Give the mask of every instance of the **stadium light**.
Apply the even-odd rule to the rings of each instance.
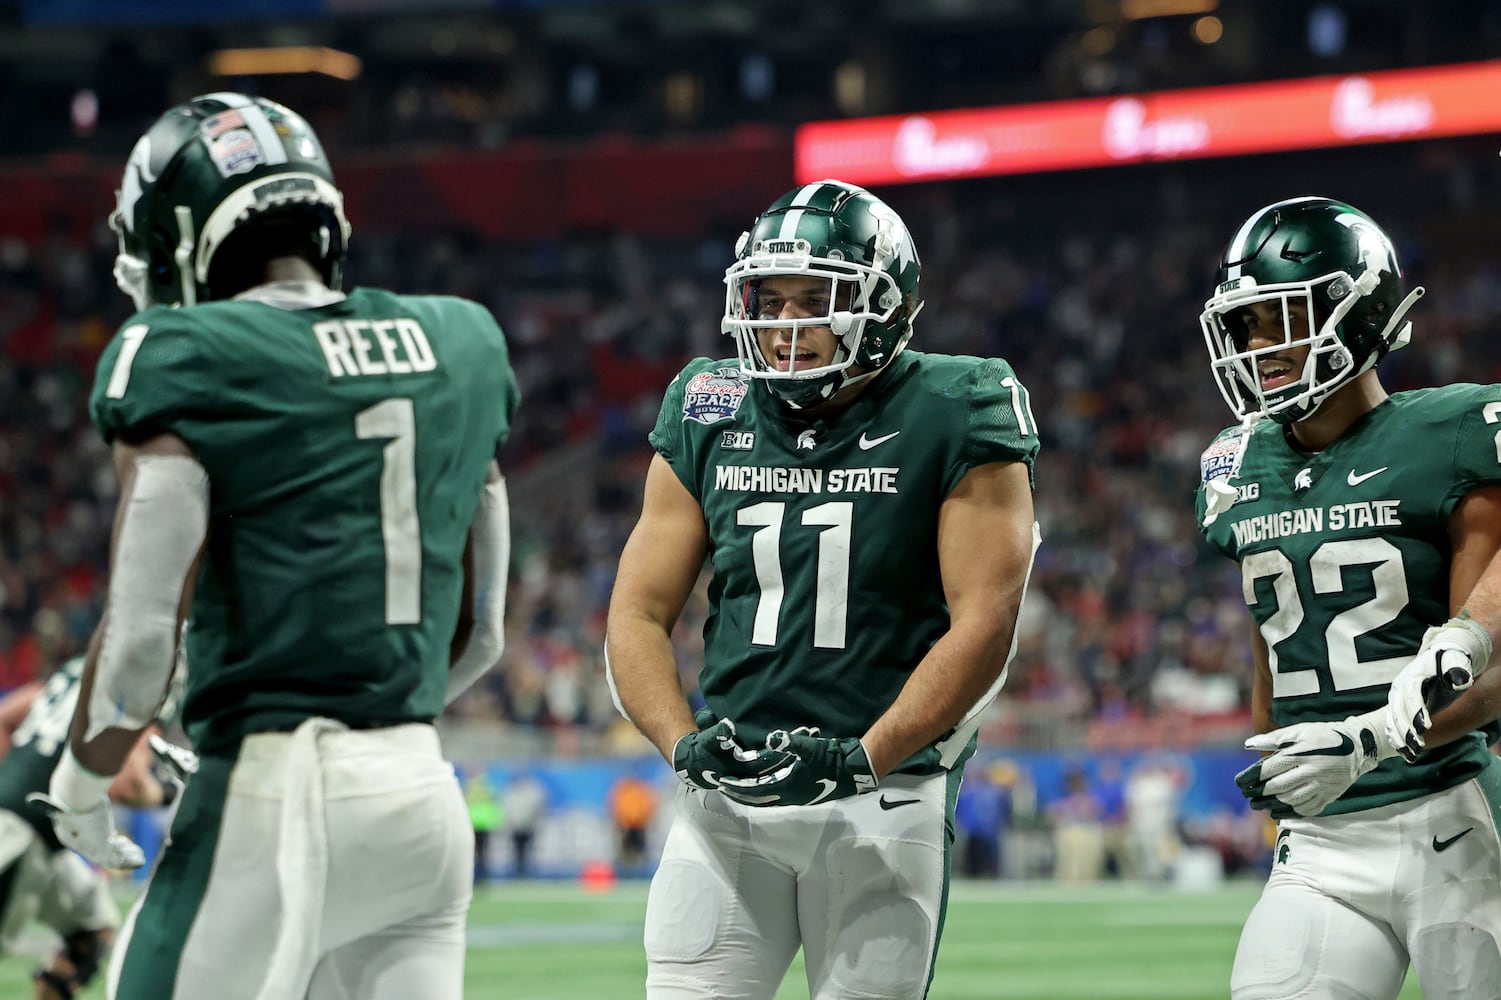
[[[1131,20],[1210,13],[1219,7],[1219,0],[1122,0],[1121,11],[1124,18]]]
[[[318,73],[346,81],[358,78],[362,70],[361,60],[352,54],[322,46],[295,46],[289,47],[228,49],[216,51],[208,56],[209,72],[217,76],[255,76],[304,73]]]

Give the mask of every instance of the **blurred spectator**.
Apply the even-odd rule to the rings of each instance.
[[[975,767],[968,770],[960,789],[956,805],[955,822],[959,838],[960,870],[967,877],[997,878],[1002,870],[1003,838],[1010,826],[1012,809],[1011,787],[1016,777],[1016,766],[1007,761],[998,761],[986,767]]]
[[[506,785],[501,794],[500,804],[503,820],[510,837],[513,850],[513,878],[529,878],[532,872],[531,851],[535,835],[546,810],[546,790],[540,781],[529,772],[517,772]]]
[[[1125,798],[1128,836],[1137,877],[1149,880],[1160,880],[1166,877],[1181,845],[1178,829],[1179,792],[1185,778],[1179,766],[1171,760],[1163,757],[1152,757],[1139,762],[1130,773],[1125,788]]]
[[[633,774],[625,774],[615,781],[609,792],[609,808],[619,836],[621,870],[628,876],[641,876],[649,873],[647,862],[647,834],[657,810],[657,793],[649,782]]]
[[[1129,850],[1126,817],[1124,776],[1120,758],[1113,756],[1106,756],[1097,760],[1090,779],[1091,793],[1099,804],[1104,837],[1105,865],[1106,874],[1122,878],[1134,877],[1134,868]]]
[[[1104,874],[1105,842],[1101,805],[1094,796],[1085,773],[1078,769],[1071,769],[1065,775],[1065,794],[1047,808],[1054,827],[1055,860],[1054,878],[1064,882],[1084,882],[1097,880]]]
[[[465,784],[465,794],[475,838],[474,881],[478,884],[488,881],[491,877],[490,856],[491,834],[502,824],[503,816],[500,804],[482,766],[477,766],[471,770]]]

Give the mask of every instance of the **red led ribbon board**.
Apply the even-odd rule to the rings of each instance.
[[[1259,153],[1494,132],[1501,132],[1501,60],[1470,64],[1060,102],[811,123],[797,129],[794,173],[799,184],[830,176],[866,185],[1076,169],[1120,164]]]

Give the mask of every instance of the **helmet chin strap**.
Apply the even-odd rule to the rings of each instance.
[[[174,262],[180,277],[181,293],[180,305],[186,307],[196,304],[196,292],[191,265],[196,235],[191,210],[187,205],[177,205],[174,212],[178,224],[180,237],[174,251]]]
[[[1404,348],[1410,343],[1412,332],[1412,321],[1403,322],[1408,311],[1426,292],[1425,287],[1417,286],[1411,290],[1394,311],[1390,320],[1379,336],[1380,340],[1389,342],[1388,352]],[[1403,325],[1398,328],[1398,323]]]
[[[121,251],[116,257],[113,269],[113,274],[118,288],[129,297],[137,311],[144,310],[152,305],[146,280],[147,266],[142,259]]]

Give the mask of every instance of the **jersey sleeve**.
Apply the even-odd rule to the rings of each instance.
[[[493,314],[481,304],[469,302],[479,324],[489,333],[498,355],[496,370],[500,393],[502,397],[501,408],[504,425],[496,442],[497,449],[505,443],[514,424],[521,398],[519,384],[510,358],[507,338]]]
[[[1476,387],[1459,416],[1455,442],[1453,483],[1443,502],[1443,513],[1449,514],[1465,495],[1475,488],[1501,485],[1501,385],[1485,385]]]
[[[672,381],[666,389],[655,425],[647,438],[655,451],[661,455],[691,494],[698,498],[699,492],[693,472],[685,406],[685,387],[688,381],[709,359],[699,358],[689,363]]]
[[[1038,431],[1028,392],[1006,362],[1000,359],[985,359],[976,365],[967,414],[962,447],[948,471],[943,489],[945,494],[952,491],[962,478],[975,466],[997,462],[1025,462],[1035,486],[1034,465],[1039,448]]]
[[[177,312],[152,308],[129,319],[106,347],[99,360],[90,402],[91,417],[107,441],[113,442],[117,437],[143,438],[167,431],[186,437],[185,426],[211,403],[213,367],[205,357],[204,346]]]

